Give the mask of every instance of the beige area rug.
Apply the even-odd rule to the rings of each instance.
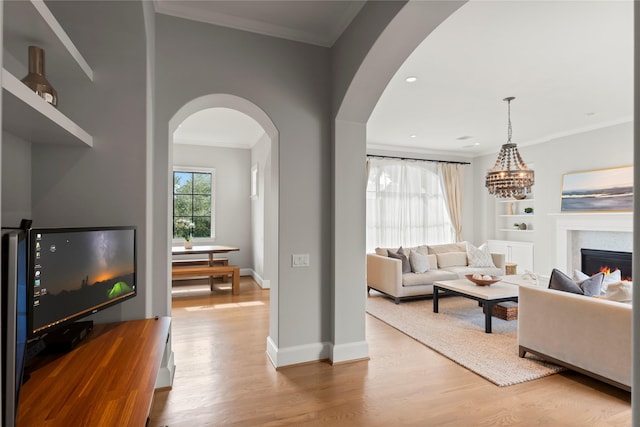
[[[372,291],[367,300],[367,312],[377,318],[443,355],[462,366],[474,372],[499,386],[506,386],[533,380],[559,372],[565,368],[542,361],[533,355],[527,354],[525,358],[518,357],[517,332],[517,321],[507,321],[494,317],[492,321],[492,334],[484,333],[484,313],[476,301],[460,297],[447,297],[439,299],[439,313],[433,313],[433,303],[431,299],[407,301],[397,305],[391,300]]]

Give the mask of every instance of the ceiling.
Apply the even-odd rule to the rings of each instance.
[[[521,0],[499,1],[471,0],[439,26],[412,54],[393,77],[374,110],[367,125],[368,149],[417,153],[448,154],[465,157],[497,152],[507,137],[507,105],[502,98],[515,96],[511,106],[513,141],[521,145],[540,143],[558,137],[631,121],[633,114],[633,1],[533,1]],[[363,2],[336,1],[171,1],[155,0],[157,12],[330,47],[362,6]],[[190,123],[190,117],[175,134],[175,142],[210,143],[217,145],[251,147],[261,135],[254,120],[241,113],[226,109],[212,109]],[[418,78],[413,84],[405,81],[409,75]]]

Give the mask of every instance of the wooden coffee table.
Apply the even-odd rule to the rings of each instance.
[[[517,302],[519,286],[501,281],[488,286],[479,286],[466,279],[455,279],[457,280],[437,281],[433,283],[433,312],[437,314],[439,295],[441,291],[444,294],[452,294],[475,300],[485,307],[485,333],[492,333],[492,310],[494,305],[501,302],[512,301]]]

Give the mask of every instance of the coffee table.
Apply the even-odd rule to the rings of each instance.
[[[492,333],[492,310],[494,305],[501,302],[512,301],[517,302],[519,286],[501,281],[488,286],[479,286],[466,279],[455,279],[457,280],[437,281],[433,283],[433,312],[438,313],[438,302],[440,293],[457,295],[474,300],[485,306],[485,333]]]

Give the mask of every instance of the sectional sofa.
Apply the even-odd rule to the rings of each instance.
[[[402,260],[389,257],[389,252],[397,253],[400,248],[376,248],[374,253],[367,254],[367,291],[373,289],[392,297],[397,305],[402,299],[433,295],[433,282],[438,281],[464,278],[464,275],[478,273],[492,275],[504,275],[505,254],[491,253],[491,264],[480,267],[471,266],[467,254],[470,249],[467,242],[460,243],[435,245],[424,245],[403,250],[407,253],[413,250],[426,254],[429,266],[428,271],[418,273],[414,272],[403,272]]]
[[[518,313],[518,335],[519,355],[523,357],[528,353],[534,354],[546,360],[593,377],[628,391],[632,388],[632,304],[597,298],[547,288],[543,286],[521,286],[519,290]]]

